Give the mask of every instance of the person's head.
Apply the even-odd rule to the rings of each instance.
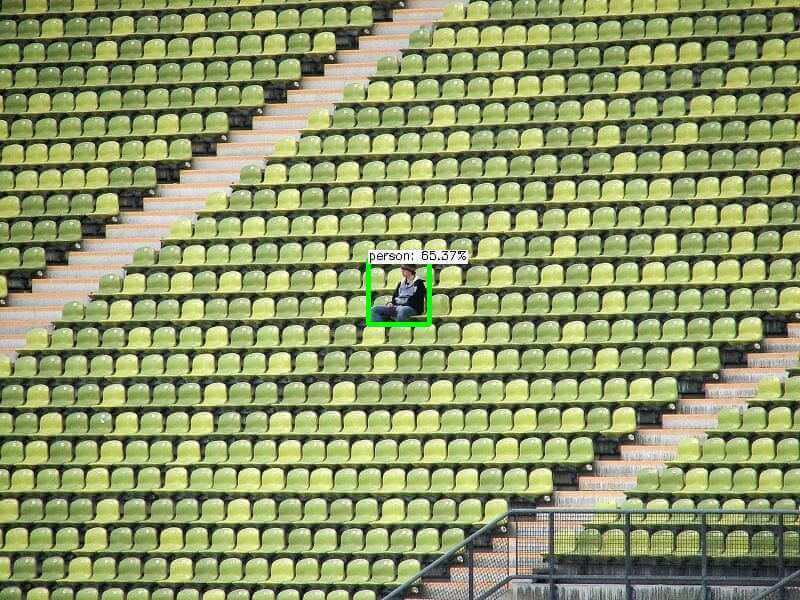
[[[404,279],[409,280],[413,279],[416,275],[416,266],[408,264],[402,264],[401,267],[401,274]]]

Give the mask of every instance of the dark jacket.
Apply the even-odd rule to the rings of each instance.
[[[392,304],[396,306],[410,306],[418,315],[424,313],[424,306],[426,295],[426,290],[424,282],[420,279],[415,279],[411,284],[413,292],[409,297],[405,298],[400,296],[400,288],[402,281],[396,287],[392,297]]]

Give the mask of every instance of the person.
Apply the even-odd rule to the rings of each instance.
[[[423,313],[426,295],[426,290],[424,282],[416,276],[416,266],[404,263],[401,267],[402,280],[398,284],[392,296],[391,302],[384,306],[373,306],[371,313],[371,319],[376,322],[397,321],[407,321],[412,317]]]

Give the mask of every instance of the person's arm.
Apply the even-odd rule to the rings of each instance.
[[[390,306],[394,306],[396,303],[397,296],[399,292],[400,283],[399,282],[396,286],[394,291],[391,297],[390,302],[386,305]]]
[[[421,280],[418,281],[413,295],[411,299],[411,304],[418,314],[424,313],[426,295],[426,291],[425,284]]]

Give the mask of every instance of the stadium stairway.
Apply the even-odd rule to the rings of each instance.
[[[788,378],[789,369],[800,364],[800,322],[787,324],[786,335],[766,337],[760,349],[746,354],[746,365],[725,367],[720,371],[718,380],[703,384],[704,396],[681,398],[672,413],[663,414],[660,426],[641,426],[628,443],[621,443],[618,457],[602,457],[593,461],[591,473],[578,476],[577,490],[555,490],[551,505],[558,509],[589,509],[616,504],[625,499],[626,491],[636,485],[637,473],[644,469],[663,469],[666,461],[675,458],[680,441],[687,438],[705,439],[705,430],[716,428],[718,411],[727,408],[747,409],[749,398],[755,396],[758,382],[767,377]],[[516,538],[513,526],[504,534],[497,532],[474,556],[474,585],[476,594],[487,590],[508,574],[513,573],[516,545],[523,552],[524,542],[531,543],[532,537],[540,534],[539,544],[546,544],[548,527],[546,515],[524,522],[526,542]],[[468,568],[462,563],[449,567],[449,578],[426,581],[420,594],[408,596],[409,600],[455,600],[468,597]],[[579,515],[571,522],[560,522],[557,526],[578,530],[590,515]],[[528,553],[527,560],[534,558]]]
[[[276,142],[287,137],[298,137],[312,111],[328,108],[341,98],[345,85],[366,81],[375,70],[379,58],[396,54],[408,46],[410,33],[418,28],[430,26],[439,17],[450,0],[405,0],[402,8],[393,9],[390,21],[376,23],[368,35],[358,36],[357,49],[338,51],[333,63],[324,65],[324,75],[303,77],[298,89],[288,90],[286,103],[266,104],[262,116],[254,116],[251,130],[231,130],[226,142],[217,144],[215,156],[194,157],[190,168],[181,171],[179,183],[157,185],[156,196],[144,199],[142,210],[120,212],[119,223],[107,226],[103,238],[85,239],[80,250],[69,252],[67,265],[48,267],[43,277],[32,280],[32,293],[9,293],[6,306],[0,308],[0,353],[12,356],[25,344],[25,332],[35,327],[50,327],[53,320],[60,316],[62,307],[67,301],[84,301],[96,290],[101,276],[110,273],[121,274],[138,247],[157,247],[177,219],[195,216],[195,211],[203,208],[209,193],[227,193],[238,180],[241,168],[269,155]]]

